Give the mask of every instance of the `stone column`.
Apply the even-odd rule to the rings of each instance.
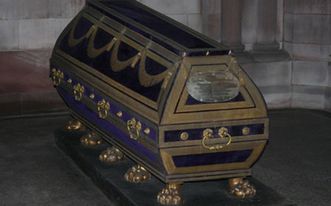
[[[221,23],[221,42],[230,48],[235,51],[242,51],[244,48],[241,42],[241,31],[242,9],[242,5],[243,1],[241,0],[222,0],[221,11],[222,16]]]
[[[256,35],[257,40],[256,44],[255,44],[253,49],[256,50],[263,50],[261,51],[270,50],[278,50],[279,48],[279,44],[277,41],[277,11],[278,5],[277,0],[258,0],[257,17],[257,37]]]
[[[203,33],[212,38],[218,41],[221,41],[221,0],[202,0],[201,3],[202,23],[202,29]]]

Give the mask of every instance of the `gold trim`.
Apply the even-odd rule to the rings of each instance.
[[[125,123],[123,120],[116,118],[111,114],[113,113],[109,113],[105,119],[106,120],[111,124],[115,125],[116,127],[120,129],[124,132],[129,136],[130,135],[128,131]],[[143,134],[140,134],[139,132],[139,134],[141,138],[137,139],[138,142],[148,149],[155,153],[157,150],[157,148],[155,146],[155,141],[148,137]],[[98,113],[97,107],[97,103],[96,103],[89,98],[84,96],[83,97],[81,102],[86,106],[92,111]],[[61,85],[68,94],[72,89],[72,86],[70,85]],[[139,131],[140,132],[141,127],[141,123],[139,122],[136,127]],[[148,123],[150,122],[146,121],[147,124],[150,124]],[[155,130],[158,128],[154,128]]]
[[[108,43],[98,49],[95,49],[94,44],[96,34],[101,23],[98,22],[91,26],[89,30],[81,37],[77,39],[74,38],[74,32],[80,19],[81,18],[77,18],[77,19],[73,25],[71,30],[69,34],[68,44],[71,48],[75,46],[85,39],[89,39],[88,42],[87,53],[90,58],[94,58],[98,56],[104,52],[104,51],[108,51],[112,50],[110,61],[111,71],[118,72],[125,69],[130,66],[134,68],[137,62],[140,61],[139,72],[139,81],[142,86],[146,87],[150,87],[160,82],[165,78],[167,73],[169,72],[170,68],[163,72],[159,74],[155,75],[151,75],[146,72],[145,67],[146,55],[148,48],[144,48],[139,45],[140,49],[136,55],[124,61],[118,60],[118,52],[121,41],[125,43],[130,45],[126,39],[123,35],[125,30],[120,33],[112,33],[108,31],[110,34],[114,36],[112,40]],[[107,32],[103,27],[102,29]],[[93,23],[93,21],[90,22]]]
[[[64,53],[62,54],[64,58],[61,58],[61,56],[53,56],[53,61],[57,63],[58,65],[63,66],[70,67],[71,71],[70,72],[74,73],[80,79],[84,79],[85,82],[90,85],[94,88],[98,90],[106,96],[115,100],[122,103],[123,105],[142,116],[149,119],[154,123],[158,123],[159,119],[158,113],[135,99],[129,96],[129,98],[126,92],[123,93],[114,87],[113,87],[111,83],[111,79],[107,78],[103,75],[98,74],[98,72],[93,73],[92,69],[84,68],[88,66],[81,65],[81,67],[78,67],[74,64],[70,63],[67,59],[71,59],[75,63],[80,65],[79,61],[77,61]],[[89,73],[90,72],[96,76],[103,80],[101,81],[96,78],[93,79]],[[127,89],[128,88],[123,87],[129,94],[131,90]],[[62,51],[56,51],[60,53]],[[154,108],[156,107],[151,107]]]
[[[186,147],[174,148],[161,149],[160,152],[163,164],[168,174],[172,175],[175,174],[198,173],[203,172],[221,171],[239,169],[246,169],[250,168],[252,164],[256,161],[265,147],[266,141],[257,141],[253,142],[232,143],[227,148],[223,148],[222,152],[233,151],[237,151],[249,149],[253,150],[251,154],[246,161],[237,163],[232,163],[218,164],[198,166],[184,167],[179,167],[181,168],[176,167],[174,163],[172,158],[173,156],[184,155],[200,154],[213,153],[218,151],[210,151],[199,146]]]
[[[238,136],[232,136],[232,142],[253,141],[260,140],[264,140],[268,139],[268,128],[269,126],[267,118],[263,118],[259,119],[239,120],[217,121],[213,122],[195,123],[175,125],[159,126],[159,144],[160,148],[173,147],[190,146],[197,145],[201,145],[201,139],[184,141],[165,142],[165,132],[177,130],[178,131],[183,131],[191,129],[200,129],[202,130],[206,128],[214,128],[232,126],[245,125],[260,124],[264,124],[264,133],[260,134],[253,134],[245,136],[242,135]],[[216,143],[217,140],[210,140],[211,142]]]

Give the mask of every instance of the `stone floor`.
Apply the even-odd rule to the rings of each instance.
[[[74,205],[112,205],[109,201],[76,166],[73,162],[62,153],[55,145],[53,131],[61,126],[68,120],[69,116],[52,114],[52,116],[21,118],[1,118],[0,123],[0,205],[8,206],[25,205],[37,206]],[[270,112],[270,141],[263,156],[254,167],[253,174],[255,178],[276,190],[288,199],[300,205],[305,206],[317,205],[322,206],[330,205],[331,199],[331,134],[331,114],[322,112],[305,110],[279,110]]]

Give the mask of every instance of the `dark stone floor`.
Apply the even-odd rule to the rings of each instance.
[[[53,115],[46,117],[36,117],[0,120],[0,205],[52,205],[112,205],[98,188],[76,167],[74,163],[55,147],[53,131],[63,125],[70,117]],[[291,201],[303,206],[314,205],[325,206],[330,205],[331,199],[331,115],[327,113],[304,110],[280,110],[270,112],[270,141],[264,154],[260,160],[255,166],[253,172],[255,178],[274,189]]]

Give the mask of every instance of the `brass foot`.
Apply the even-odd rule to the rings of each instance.
[[[182,204],[182,199],[180,193],[180,184],[178,183],[168,183],[164,189],[162,189],[162,191],[158,193],[157,198],[157,202],[161,204],[162,205],[178,205]]]
[[[65,125],[65,129],[68,131],[73,131],[84,130],[84,125],[78,120],[71,120]]]
[[[117,162],[123,159],[124,158],[124,154],[117,148],[113,146],[112,147],[108,147],[106,150],[102,151],[102,152],[99,156],[99,160],[104,163],[107,164],[112,164]]]
[[[142,183],[147,181],[151,178],[151,174],[143,167],[139,165],[137,165],[132,167],[125,173],[124,177],[126,181],[133,183]]]
[[[102,144],[102,138],[97,135],[97,134],[93,132],[89,132],[88,134],[82,136],[80,139],[81,144],[83,144],[85,146],[94,146]]]
[[[243,178],[232,178],[234,179],[229,179],[230,193],[239,198],[245,199],[243,198],[250,198],[255,196],[256,192],[256,190],[254,186],[250,184],[248,180],[244,180]]]

